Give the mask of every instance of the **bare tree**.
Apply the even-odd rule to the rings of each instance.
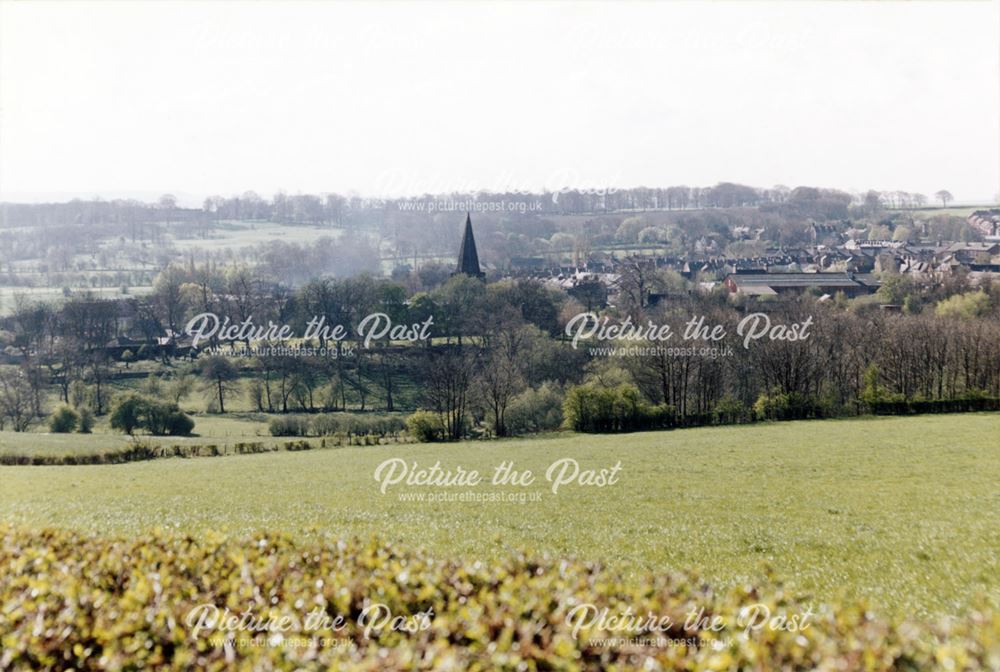
[[[430,351],[424,365],[425,395],[430,407],[443,416],[448,439],[455,440],[461,439],[464,433],[470,390],[476,358],[469,348],[458,346],[446,346]]]
[[[476,387],[481,400],[493,418],[494,429],[498,437],[507,436],[506,415],[507,409],[514,396],[523,390],[526,385],[522,369],[522,358],[523,352],[531,336],[531,330],[527,327],[509,320],[507,328],[501,330],[490,340],[491,350],[477,376]]]
[[[26,374],[22,369],[0,369],[0,430],[5,429],[8,421],[15,432],[22,432],[26,431],[35,417],[34,392]]]
[[[941,201],[943,207],[947,207],[947,202],[954,200],[952,194],[947,190],[940,190],[934,194],[936,198]]]
[[[220,413],[225,413],[225,396],[237,389],[238,370],[226,357],[219,355],[214,355],[206,358],[202,364],[202,377],[207,383],[213,397],[217,400]]]

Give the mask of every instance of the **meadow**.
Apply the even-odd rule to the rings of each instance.
[[[211,530],[238,536],[278,530],[300,539],[376,536],[403,549],[424,549],[433,556],[495,562],[521,550],[555,559],[571,557],[600,562],[627,576],[651,572],[691,571],[715,586],[730,587],[782,578],[795,595],[814,600],[864,600],[879,613],[916,615],[965,614],[973,604],[1000,599],[1000,414],[957,415],[809,421],[601,436],[569,434],[507,441],[353,447],[199,459],[165,459],[106,466],[0,467],[0,520],[18,526],[52,526],[98,536],[133,536],[154,530],[197,535]],[[488,481],[473,487],[424,487],[399,483],[382,494],[373,474],[382,462],[396,457],[426,469],[439,462],[442,470],[480,470]],[[573,457],[583,470],[621,466],[617,480],[604,486],[567,484],[553,494],[544,474],[553,461]],[[506,460],[518,471],[531,469],[537,477],[530,486],[490,485],[493,470]],[[515,501],[429,501],[426,494],[471,492]]]

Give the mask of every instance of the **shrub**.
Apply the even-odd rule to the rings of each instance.
[[[673,409],[665,405],[654,405],[645,400],[636,386],[630,383],[621,383],[613,387],[604,387],[597,383],[589,383],[570,388],[563,405],[564,424],[575,431],[588,432],[622,432],[671,427],[674,419]]]
[[[193,419],[178,409],[173,409],[169,414],[164,425],[164,434],[180,436],[189,435],[193,431],[195,424]]]
[[[511,402],[507,409],[506,420],[508,430],[513,434],[523,434],[557,430],[563,423],[563,407],[564,395],[558,387],[550,382],[546,382],[537,389],[529,389],[516,396]]]
[[[335,436],[339,434],[354,435],[365,435],[370,434],[383,437],[401,432],[406,428],[406,422],[402,417],[393,415],[384,416],[367,414],[335,413],[327,413],[314,416],[311,421],[312,434],[318,436]]]
[[[332,414],[320,414],[312,419],[312,433],[318,436],[332,436],[341,431],[341,424],[338,418]]]
[[[445,425],[442,416],[438,413],[420,409],[415,412],[407,418],[406,423],[407,429],[414,438],[421,442],[429,442],[440,441],[444,439],[446,434],[445,429]]]
[[[92,412],[88,407],[84,407],[79,410],[79,418],[77,427],[77,431],[82,434],[90,434],[94,425],[94,417]]]
[[[298,613],[300,605],[315,600],[321,585],[332,613],[348,613],[341,635],[320,636],[296,623],[286,636],[321,642],[309,654],[310,669],[510,669],[514,659],[525,669],[848,670],[995,670],[1000,615],[989,601],[962,618],[913,620],[879,615],[867,604],[848,601],[813,603],[795,595],[775,577],[715,587],[694,574],[636,571],[506,550],[487,563],[464,558],[436,559],[379,539],[300,539],[281,531],[238,538],[218,533],[189,536],[159,532],[138,534],[129,538],[96,536],[67,530],[33,530],[0,525],[0,566],[10,569],[0,573],[0,602],[18,605],[4,613],[4,669],[97,669],[218,670],[234,668],[232,648],[210,644],[220,630],[195,630],[191,618],[193,605],[238,604],[256,619],[265,621],[270,613]],[[645,636],[629,647],[596,647],[593,640],[629,630],[590,623],[577,636],[570,617],[579,605],[605,605],[614,616],[633,603],[642,614],[678,615],[664,637],[692,639],[692,645],[664,646]],[[247,669],[303,669],[302,654],[286,646],[248,646],[237,649],[238,662]],[[369,607],[368,595],[387,595],[394,614],[417,626],[412,637],[387,626],[374,628],[369,636],[358,614]],[[746,610],[763,607],[778,625],[748,628]],[[808,611],[812,616],[791,631],[789,619]],[[684,614],[699,612],[713,615],[684,625]],[[333,581],[352,587],[333,598]],[[39,598],[26,596],[37,584]],[[501,632],[497,624],[518,624]],[[410,580],[399,581],[402,566]],[[107,625],[111,613],[119,627]]]
[[[731,424],[743,422],[748,418],[748,409],[744,403],[730,395],[726,395],[718,401],[713,410],[713,420],[718,424]]]
[[[133,393],[129,393],[117,399],[112,408],[110,423],[112,428],[133,435],[136,429],[142,428],[154,435],[189,435],[194,427],[194,421],[180,410],[176,404],[169,402],[163,402]]]
[[[312,445],[309,441],[303,440],[296,441],[290,441],[285,443],[284,446],[285,450],[290,451],[299,451],[308,450],[312,449]]]
[[[939,302],[935,309],[935,314],[941,317],[967,320],[986,315],[990,309],[990,296],[981,290],[964,294],[957,294]]]
[[[62,406],[53,413],[49,419],[49,427],[51,432],[56,433],[71,433],[78,426],[79,418],[78,414],[71,408],[67,406]]]
[[[758,419],[775,420],[786,420],[824,417],[826,414],[822,405],[812,397],[795,392],[783,392],[775,390],[770,393],[761,393],[754,405],[754,413]]]
[[[309,423],[306,418],[299,416],[281,416],[270,419],[268,427],[271,436],[307,436],[309,433]]]

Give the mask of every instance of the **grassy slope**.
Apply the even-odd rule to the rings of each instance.
[[[568,436],[546,439],[452,445],[390,446],[191,460],[174,459],[114,466],[42,467],[0,467],[0,518],[13,523],[71,527],[97,533],[132,533],[160,525],[194,532],[217,528],[240,533],[267,527],[302,534],[362,535],[377,533],[393,541],[429,547],[439,555],[490,558],[513,546],[604,561],[629,570],[699,569],[705,578],[725,585],[759,578],[768,564],[798,589],[827,599],[842,592],[869,598],[881,612],[962,612],[982,592],[1000,600],[1000,490],[1000,414],[979,414],[788,423],[612,436]],[[528,490],[547,492],[540,502],[498,504],[402,502],[393,492],[420,492],[416,487],[379,494],[372,474],[377,464],[397,455],[429,467],[433,462],[490,472],[502,460],[514,460],[516,469],[533,469],[540,481]],[[566,487],[556,496],[548,492],[542,474],[551,461],[572,455],[586,468],[623,462],[620,483],[603,489]],[[503,489],[483,484],[478,491]]]

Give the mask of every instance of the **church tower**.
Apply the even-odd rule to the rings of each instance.
[[[470,216],[468,212],[465,226],[464,233],[460,248],[456,270],[452,275],[464,274],[481,279],[485,279],[485,273],[481,271]]]

